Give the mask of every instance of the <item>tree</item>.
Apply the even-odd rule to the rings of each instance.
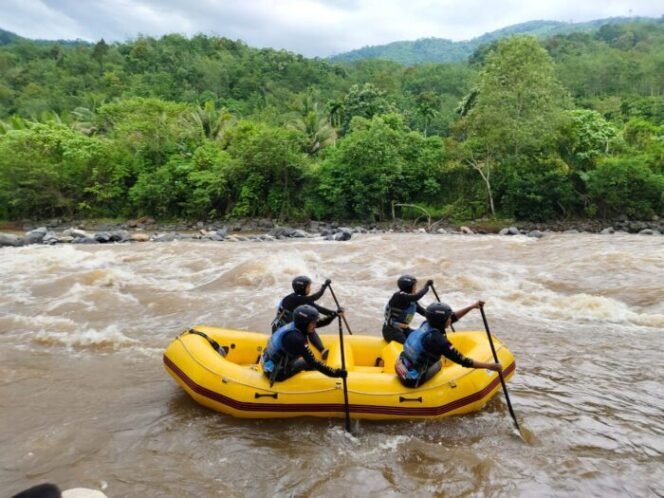
[[[662,214],[664,207],[664,175],[653,173],[639,158],[625,157],[609,158],[602,161],[597,168],[588,174],[588,190],[592,203],[592,208],[597,210],[602,216],[607,217],[613,215],[626,215],[638,218],[646,218],[656,214]]]
[[[479,173],[486,187],[491,213],[496,215],[492,189],[492,170],[502,164],[522,162],[527,157],[550,149],[555,142],[556,133],[562,118],[562,111],[567,105],[566,93],[555,77],[552,60],[534,37],[514,37],[498,43],[495,51],[488,56],[486,65],[481,75],[474,104],[456,127],[457,135],[463,143],[461,150],[466,163]]]
[[[207,100],[204,105],[196,108],[190,115],[196,126],[200,128],[202,135],[209,140],[222,141],[224,137],[225,131],[237,121],[235,116],[225,107],[217,108],[213,100]]]
[[[314,155],[327,146],[336,144],[337,134],[333,126],[329,123],[329,118],[319,110],[318,103],[314,100],[313,95],[308,94],[300,97],[293,117],[289,119],[287,126],[300,132],[307,137],[306,152],[311,155]]]
[[[349,131],[351,120],[355,117],[361,117],[369,119],[376,115],[383,114],[394,111],[393,107],[386,99],[384,93],[378,90],[375,86],[370,83],[365,83],[363,86],[353,85],[345,96],[343,106],[344,111],[341,127],[341,133],[345,135]]]
[[[75,132],[65,125],[52,121],[48,123],[30,123],[26,128],[10,130],[0,136],[0,202],[1,210],[0,215],[15,219],[21,217],[38,217],[68,215],[103,211],[106,199],[100,199],[94,186],[105,174],[119,167],[119,158],[111,145],[104,141]]]
[[[92,54],[92,58],[98,62],[99,66],[99,70],[100,74],[103,73],[103,67],[104,59],[109,50],[109,46],[106,43],[103,38],[98,42],[96,43],[93,49]]]
[[[435,200],[441,189],[443,152],[442,141],[437,137],[425,138],[421,133],[408,131],[403,124],[403,117],[397,113],[374,117],[371,121],[357,117],[353,120],[349,134],[329,153],[320,168],[318,192],[326,208],[319,211],[339,218],[384,219],[390,211],[393,203],[427,201]]]
[[[231,213],[236,216],[277,216],[283,220],[294,214],[296,208],[301,207],[303,203],[296,195],[302,188],[306,166],[306,156],[302,151],[306,138],[297,130],[273,127],[263,123],[254,123],[247,121],[240,121],[237,125],[228,131],[226,139],[228,146],[227,151],[234,160],[233,166],[228,173],[228,179],[233,191],[233,197],[236,202]]]
[[[604,119],[598,112],[592,110],[576,109],[565,113],[567,120],[564,125],[562,134],[563,146],[563,155],[569,162],[578,166],[582,169],[587,169],[595,164],[596,160],[601,156],[609,154],[611,144],[617,137],[617,131],[615,127]]]
[[[432,119],[437,115],[440,104],[440,98],[434,93],[430,91],[427,91],[420,94],[416,97],[416,108],[418,115],[423,119],[423,134],[427,136],[427,129]]]

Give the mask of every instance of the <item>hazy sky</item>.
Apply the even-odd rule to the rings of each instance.
[[[659,17],[664,13],[664,3],[660,0],[494,0],[160,0],[0,0],[0,28],[14,32],[24,37],[46,39],[72,39],[124,41],[140,34],[156,36],[174,32],[188,35],[202,33],[243,40],[251,46],[281,48],[312,56],[325,56],[371,45],[377,45],[394,41],[433,37],[466,40],[509,25],[532,20],[584,21],[594,19],[627,15]]]

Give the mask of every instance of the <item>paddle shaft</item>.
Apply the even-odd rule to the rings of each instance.
[[[513,420],[515,426],[523,438],[523,436],[521,433],[521,429],[518,423],[514,412],[511,403],[506,385],[504,379],[502,371],[499,371],[498,373],[510,414]],[[495,363],[499,363],[497,355],[493,342],[488,323],[482,306],[481,305],[480,310],[483,321]]]
[[[348,397],[347,378],[344,377],[342,380],[343,386],[344,401],[345,417],[345,428],[348,433],[351,433],[351,427],[350,410]],[[339,323],[339,337],[341,353],[341,365],[343,370],[346,370],[343,331],[342,325],[341,316],[339,316],[338,325]]]
[[[331,283],[328,287],[330,291],[336,306],[337,306],[337,310],[341,308],[333,289],[331,285]],[[352,332],[345,317],[346,316],[342,316],[343,321],[346,327],[349,334],[352,335]]]
[[[431,284],[431,288],[438,302],[442,302],[441,301],[437,292],[434,286],[432,285]],[[455,331],[453,324],[450,324],[451,329],[454,333]]]

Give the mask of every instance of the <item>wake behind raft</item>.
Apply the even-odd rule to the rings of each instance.
[[[259,360],[267,341],[265,334],[205,326],[197,326],[182,333],[168,346],[163,357],[165,369],[196,402],[211,409],[240,418],[283,418],[309,416],[327,418],[345,416],[344,400],[341,379],[327,377],[316,371],[306,371],[272,385],[263,373]],[[353,419],[390,420],[433,419],[480,411],[501,387],[497,372],[480,369],[468,369],[445,360],[442,370],[419,388],[406,388],[398,381],[393,366],[403,346],[397,342],[386,343],[381,337],[354,335],[344,338],[344,345],[350,413]],[[462,354],[479,360],[492,361],[493,357],[485,331],[464,331],[449,334],[448,338]],[[506,380],[513,375],[516,365],[512,354],[498,338],[493,338],[499,362],[504,366],[503,376]],[[338,336],[322,335],[323,342],[330,350],[326,363],[333,368],[341,367],[341,350]]]

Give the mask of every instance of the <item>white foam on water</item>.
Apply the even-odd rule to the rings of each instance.
[[[38,344],[48,346],[64,346],[69,349],[116,350],[137,344],[138,340],[128,337],[119,330],[119,326],[114,323],[100,330],[88,327],[82,328],[77,328],[68,332],[59,332],[48,330],[41,330],[35,334],[32,340]]]
[[[72,330],[77,324],[72,318],[43,315],[38,315],[30,316],[15,314],[8,314],[4,317],[10,322],[6,325],[7,331],[15,331],[22,332],[46,328],[64,331]]]

